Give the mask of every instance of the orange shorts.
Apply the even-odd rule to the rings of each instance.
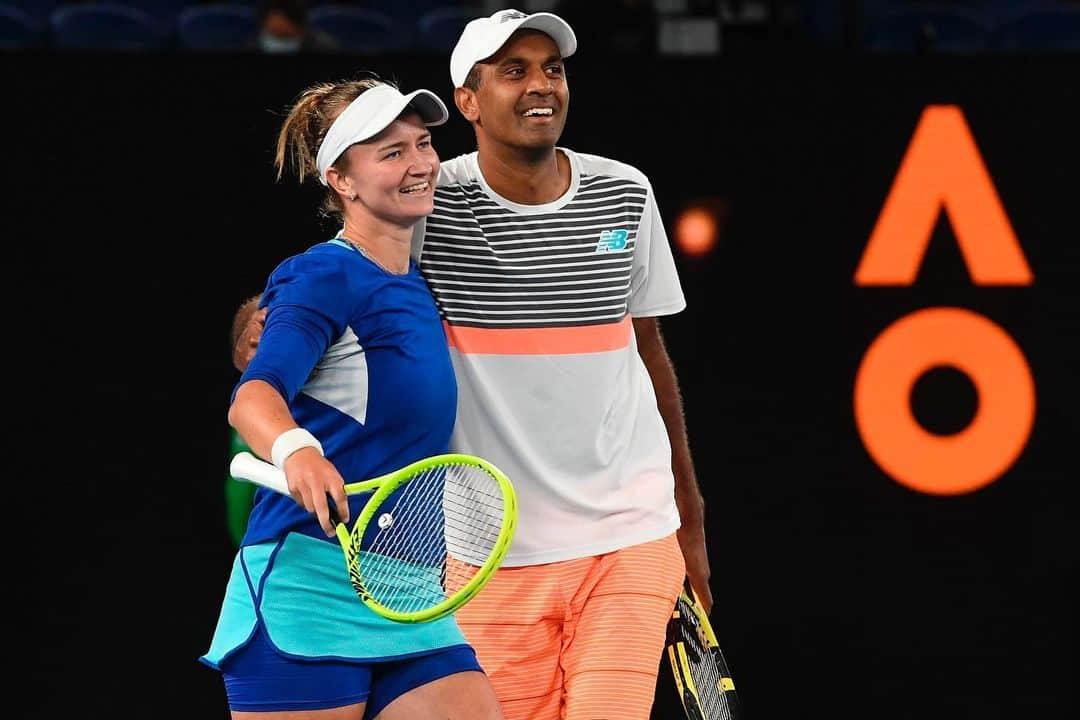
[[[457,620],[491,682],[507,720],[647,720],[650,715],[668,622],[684,579],[685,565],[674,533],[668,537],[597,556],[542,565],[502,568],[473,600],[456,613]]]

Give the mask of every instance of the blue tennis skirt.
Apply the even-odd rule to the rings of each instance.
[[[279,541],[242,547],[236,556],[211,646],[199,661],[222,672],[231,683],[236,681],[242,666],[250,663],[251,655],[271,651],[285,661],[307,664],[321,661],[365,665],[393,662],[407,668],[401,661],[433,654],[442,656],[442,673],[479,669],[473,655],[452,616],[425,623],[400,623],[378,616],[359,600],[350,583],[340,545],[292,532]],[[251,698],[249,707],[233,709],[303,709],[260,705],[258,698]],[[363,701],[366,690],[357,686],[351,702]],[[258,652],[240,653],[252,642]],[[465,654],[444,652],[464,646]],[[240,662],[235,669],[230,661],[235,655]]]

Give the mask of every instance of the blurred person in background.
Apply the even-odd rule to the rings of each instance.
[[[260,51],[269,54],[292,54],[304,52],[330,52],[336,50],[336,44],[329,36],[312,28],[309,23],[310,3],[306,0],[262,0],[258,8],[258,17],[259,32],[256,45]]]
[[[258,308],[256,298],[249,298],[241,306],[233,321],[230,336],[230,347],[235,364],[239,358],[245,368],[257,350],[259,337],[265,324],[266,308]],[[252,507],[256,484],[234,478],[227,470],[224,484],[225,516],[226,528],[234,548],[239,548],[246,530],[248,518]],[[230,438],[227,462],[239,452],[251,452],[251,448],[245,443],[236,428],[229,427]]]

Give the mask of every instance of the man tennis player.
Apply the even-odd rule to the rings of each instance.
[[[495,689],[506,718],[513,720],[642,720],[650,716],[667,623],[686,573],[707,607],[711,605],[702,502],[689,450],[676,377],[656,317],[681,311],[686,304],[651,185],[643,173],[620,162],[556,147],[567,117],[569,94],[563,59],[576,51],[576,37],[567,23],[555,15],[504,10],[468,23],[452,53],[450,64],[457,108],[474,127],[479,150],[442,163],[432,214],[414,236],[413,249],[443,316],[459,387],[459,402],[451,449],[487,458],[511,477],[519,496],[519,525],[508,558],[487,587],[456,616]]]

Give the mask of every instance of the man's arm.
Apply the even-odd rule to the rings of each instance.
[[[649,373],[657,399],[658,407],[667,429],[672,452],[672,466],[675,479],[675,497],[681,519],[681,526],[677,534],[687,568],[687,575],[706,612],[711,611],[713,601],[709,584],[711,572],[707,554],[704,524],[704,502],[697,480],[690,452],[681,396],[676,375],[662,338],[658,321],[653,317],[632,318],[639,352]]]
[[[231,334],[232,360],[234,365],[240,372],[244,371],[255,353],[265,325],[266,309],[259,309],[258,305],[261,298],[261,294],[250,298],[241,305],[234,317]]]

